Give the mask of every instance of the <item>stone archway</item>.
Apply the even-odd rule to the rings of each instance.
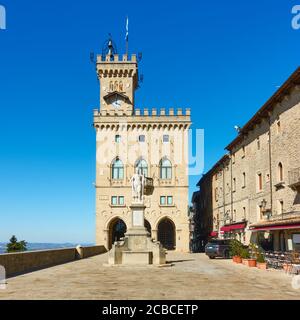
[[[109,240],[108,242],[109,250],[111,249],[114,242],[119,240],[124,237],[127,230],[127,228],[126,224],[123,220],[119,218],[114,218],[109,224]]]
[[[175,226],[172,220],[166,217],[165,216],[158,224],[157,232],[158,234],[158,240],[166,250],[175,250],[176,246],[176,231]]]

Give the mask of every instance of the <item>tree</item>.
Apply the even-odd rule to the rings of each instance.
[[[22,241],[17,241],[16,235],[15,237],[14,234],[11,238],[9,243],[7,244],[6,249],[7,253],[18,252],[22,252],[27,250],[27,244],[24,240]]]

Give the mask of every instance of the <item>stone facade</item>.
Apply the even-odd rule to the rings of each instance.
[[[201,180],[198,184],[201,190],[193,193],[192,200],[193,222],[194,227],[193,238],[192,246],[191,251],[196,252],[204,252],[206,243],[209,236],[213,230],[212,226],[213,224],[213,218],[211,214],[212,210],[212,181],[209,174],[206,174]]]
[[[158,240],[168,249],[175,249],[181,251],[189,251],[188,196],[188,131],[191,125],[190,110],[174,109],[170,108],[168,112],[164,109],[159,110],[146,108],[142,110],[135,107],[134,96],[138,86],[138,63],[135,55],[127,56],[109,55],[103,56],[98,56],[96,65],[98,77],[100,82],[100,109],[94,110],[94,126],[96,130],[97,141],[96,145],[97,153],[96,178],[96,241],[98,245],[103,245],[109,250],[112,246],[113,242],[123,236],[126,229],[130,227],[131,221],[131,214],[130,207],[132,199],[132,193],[130,180],[135,171],[140,168],[147,177],[153,179],[154,193],[150,196],[145,196],[145,224],[153,239]]]
[[[293,235],[300,233],[297,227],[300,222],[300,196],[299,192],[300,176],[300,150],[299,146],[300,140],[300,69],[298,69],[252,118],[243,128],[239,129],[239,135],[225,148],[229,151],[207,174],[211,183],[213,230],[221,236],[229,237],[236,236],[245,243],[252,241],[265,242],[276,250],[291,250],[298,246],[297,242],[293,241]],[[200,190],[207,185],[203,179],[199,182]]]

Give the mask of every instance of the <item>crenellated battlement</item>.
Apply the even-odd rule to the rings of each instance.
[[[120,55],[118,54],[110,55],[108,54],[104,56],[100,55],[97,55],[97,63],[108,63],[106,64],[113,63],[137,63],[137,58],[136,54],[127,55],[127,54]]]
[[[165,108],[155,109],[157,108],[147,108],[139,109],[141,108],[136,108],[133,113],[133,114],[127,112],[123,110],[117,110],[111,111],[107,110],[99,111],[98,109],[94,109],[94,116],[109,117],[115,116],[119,116],[135,118],[139,117],[148,118],[154,118],[158,119],[162,117],[181,117],[190,118],[191,114],[191,109],[189,108],[185,108],[183,113],[183,108],[179,108],[175,109],[170,107],[167,111]]]
[[[134,116],[144,116],[149,117],[154,116],[152,117],[173,116],[189,116],[191,115],[191,111],[190,108],[186,108],[185,111],[185,113],[183,113],[183,108],[179,108],[175,109],[173,108],[169,108],[168,110],[165,108],[159,108],[158,110],[155,108],[150,108],[152,109],[146,108],[141,109],[139,108],[135,108],[134,112]]]
[[[120,54],[108,55],[110,54],[104,56],[100,55],[97,56],[97,61],[96,66],[97,72],[99,79],[102,79],[102,86],[104,83],[102,78],[125,78],[132,79],[133,82],[130,88],[130,93],[128,92],[129,95],[132,96],[134,91],[137,87],[138,83],[138,74],[137,59],[136,54],[126,55],[128,54],[118,55]]]

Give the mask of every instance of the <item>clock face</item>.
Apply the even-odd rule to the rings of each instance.
[[[112,105],[116,108],[117,108],[121,107],[122,103],[122,101],[118,99],[116,99],[116,100],[112,102]]]

